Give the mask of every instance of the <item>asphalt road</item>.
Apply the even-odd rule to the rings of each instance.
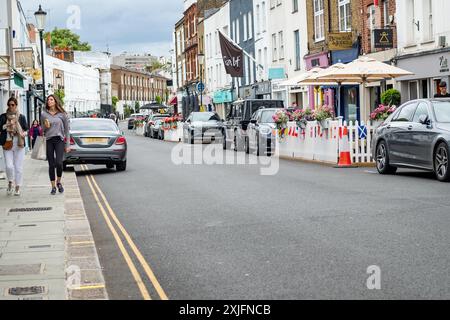
[[[278,175],[261,176],[259,165],[175,165],[170,158],[175,144],[127,134],[129,147],[127,172],[120,173],[91,165],[88,173],[93,175],[117,216],[150,266],[169,299],[450,299],[450,185],[437,182],[431,174],[405,170],[394,176],[379,176],[372,168],[337,169],[321,165],[281,160]],[[79,182],[104,272],[108,293],[111,299],[143,299],[138,288],[86,182],[86,173],[77,168]],[[381,290],[368,290],[367,285],[367,268],[374,265],[381,269]],[[135,257],[132,255],[152,298],[159,298]]]

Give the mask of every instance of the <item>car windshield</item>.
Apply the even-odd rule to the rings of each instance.
[[[208,113],[204,112],[206,113],[196,113],[192,115],[192,121],[197,122],[218,121],[220,120],[218,116],[214,113]]]
[[[434,111],[435,113],[437,123],[438,122],[446,123],[450,123],[450,101],[440,101],[438,102],[433,102]]]
[[[261,118],[261,123],[274,123],[273,116],[276,112],[276,110],[270,110],[266,111],[262,111]]]
[[[118,128],[116,124],[112,121],[101,121],[79,120],[75,120],[77,121],[72,121],[70,124],[70,129],[73,131],[106,131],[104,132],[118,131]]]

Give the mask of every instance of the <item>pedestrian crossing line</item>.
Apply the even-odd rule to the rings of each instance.
[[[95,179],[92,175],[89,175],[93,183],[101,197],[113,220],[116,224],[128,243],[144,270],[152,284],[159,296],[161,300],[168,300],[167,296],[160,284],[151,268],[134,242],[114,212],[106,198],[104,194],[98,185]]]
[[[92,193],[103,216],[107,225],[109,228],[128,266],[144,300],[151,300],[151,297],[135,265],[126,249],[124,244],[114,226],[100,200],[91,182],[89,174],[85,176]],[[81,166],[83,171],[87,171],[85,166]]]

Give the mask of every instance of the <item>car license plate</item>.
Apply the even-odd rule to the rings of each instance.
[[[84,138],[83,141],[84,144],[107,144],[108,140],[107,138]]]

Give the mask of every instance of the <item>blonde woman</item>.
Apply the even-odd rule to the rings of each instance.
[[[25,138],[27,135],[28,126],[26,117],[19,112],[17,99],[12,97],[8,100],[6,113],[0,115],[0,144],[3,149],[6,167],[8,182],[7,194],[10,195],[21,196],[21,188],[23,181],[23,164],[25,153]]]

